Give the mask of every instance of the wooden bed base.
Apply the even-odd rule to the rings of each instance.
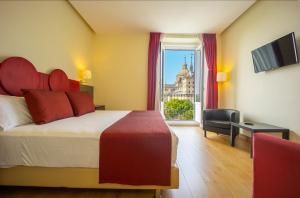
[[[87,188],[110,189],[151,189],[155,190],[155,196],[156,198],[160,197],[160,190],[165,189],[175,189],[179,187],[179,171],[178,167],[171,167],[171,185],[169,186],[142,185],[141,186],[131,185],[126,185],[109,183],[101,184],[98,183],[99,177],[99,169],[95,168],[56,168],[40,167],[36,167],[16,166],[18,167],[6,168],[0,168],[0,185],[13,186],[24,186],[47,187],[55,187],[78,188]]]

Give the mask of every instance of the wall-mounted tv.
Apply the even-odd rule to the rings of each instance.
[[[278,39],[259,48],[252,51],[252,55],[254,66],[255,73],[259,73],[257,72],[272,70],[281,67],[285,66],[299,63],[297,48],[295,36],[294,32],[291,33]]]

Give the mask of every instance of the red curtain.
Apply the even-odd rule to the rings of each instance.
[[[208,68],[207,88],[206,93],[206,108],[209,109],[218,108],[218,85],[216,80],[217,68],[216,64],[217,60],[217,51],[216,38],[216,34],[203,34],[204,49],[205,55],[206,60]]]
[[[148,86],[147,105],[147,110],[154,110],[155,108],[155,99],[156,81],[156,76],[157,60],[159,51],[160,43],[160,37],[161,33],[156,33],[152,32],[151,31],[150,36],[148,51]]]

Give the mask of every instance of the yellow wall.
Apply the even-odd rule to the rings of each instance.
[[[145,110],[147,103],[147,61],[148,51],[149,33],[113,34],[98,34],[95,39],[93,56],[93,80],[95,87],[95,100],[96,104],[106,104],[107,109],[120,110]]]
[[[222,50],[222,65],[224,70],[231,71],[231,80],[222,87],[220,98],[221,106],[229,108],[236,108],[240,110],[244,119],[247,120],[259,121],[289,128],[300,135],[300,123],[299,119],[300,101],[300,94],[299,90],[300,80],[300,64],[289,66],[272,71],[256,74],[254,72],[251,51],[271,41],[287,34],[291,32],[295,32],[298,43],[298,47],[300,47],[300,1],[258,1],[225,31],[221,34]]]
[[[92,80],[87,84],[93,84],[95,91],[95,104],[105,104],[108,109],[134,109],[141,110],[146,109],[147,93],[147,64],[148,42],[148,33],[137,33],[119,34],[113,33],[96,35],[85,23],[73,9],[67,1],[0,1],[0,43],[1,47],[0,60],[1,61],[10,56],[21,56],[30,60],[36,67],[38,71],[48,73],[55,68],[61,68],[73,79],[78,79],[78,67],[85,67],[92,70]]]
[[[222,49],[221,40],[221,36],[220,34],[216,34],[217,48],[217,72],[221,72],[222,70],[222,58],[221,60],[222,54]],[[224,83],[218,83],[218,108],[221,104],[220,96],[221,92],[220,91],[223,84]],[[205,79],[204,85],[207,86],[207,75]],[[205,91],[206,93],[206,88],[204,87],[204,95],[206,98]],[[207,67],[207,65],[204,66]],[[205,67],[204,69],[206,70]]]
[[[77,71],[76,66],[87,67],[91,66],[91,56],[93,32],[73,9],[67,1],[0,1],[0,61],[11,56],[21,56],[30,60],[36,67],[38,71],[49,73],[54,68],[61,68],[67,73],[70,78],[77,79]]]

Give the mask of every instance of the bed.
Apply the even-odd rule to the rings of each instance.
[[[175,134],[171,130],[171,161],[170,165],[171,169],[169,185],[130,185],[115,183],[99,183],[99,154],[99,138],[102,132],[132,112],[128,111],[96,111],[79,117],[72,117],[59,120],[42,125],[28,124],[20,126],[4,131],[0,132],[0,185],[30,186],[51,187],[88,188],[130,189],[151,189],[156,190],[156,195],[158,198],[161,189],[179,188],[179,170],[176,164],[176,156],[178,140]],[[24,88],[24,83],[19,81],[26,81],[32,73],[26,73],[26,68],[20,78],[20,73],[16,74],[18,79],[13,86],[6,82],[6,89],[3,86],[3,70],[0,70],[0,93],[7,95],[16,95],[20,94],[20,90]],[[39,73],[38,78],[38,86],[42,89],[51,89],[51,85],[47,83],[50,77],[46,74]],[[79,85],[77,81],[69,80],[64,83],[51,83],[60,88],[63,86],[75,90],[79,89]],[[16,71],[21,69],[25,64],[14,64],[12,70]],[[25,86],[31,86],[30,82]],[[9,94],[7,90],[10,90]]]

